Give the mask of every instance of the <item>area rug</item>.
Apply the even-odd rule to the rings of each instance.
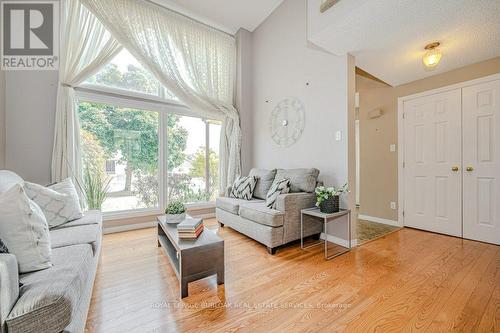
[[[381,237],[385,235],[401,229],[400,227],[397,227],[379,223],[362,220],[358,219],[357,224],[357,233],[358,245],[362,244],[374,239]]]

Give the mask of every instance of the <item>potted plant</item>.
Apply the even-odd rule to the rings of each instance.
[[[349,192],[348,184],[347,183],[342,186],[338,188],[332,187],[327,188],[323,186],[318,187],[315,189],[316,199],[317,199],[316,206],[319,207],[321,212],[328,214],[339,212],[340,208],[339,207],[339,196]]]
[[[185,207],[183,203],[179,201],[175,201],[167,205],[165,212],[166,216],[166,223],[173,224],[177,224],[181,222],[185,219],[186,215],[185,210],[186,212]]]
[[[94,168],[88,166],[84,168],[83,183],[83,192],[85,196],[87,207],[89,209],[94,209],[101,210],[102,206],[108,195],[109,190],[110,186],[111,178],[107,177],[103,172]]]

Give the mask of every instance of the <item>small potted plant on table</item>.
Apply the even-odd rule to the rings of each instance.
[[[175,201],[167,205],[165,212],[166,216],[165,221],[170,224],[178,224],[184,220],[186,216],[186,212],[185,207],[183,203],[179,201]]]
[[[338,188],[332,187],[327,188],[323,186],[318,187],[315,189],[316,199],[317,199],[316,206],[319,207],[322,213],[330,214],[335,213],[340,211],[339,202],[339,196],[349,192],[348,184],[347,183],[342,186]]]

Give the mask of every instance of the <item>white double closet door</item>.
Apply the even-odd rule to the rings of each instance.
[[[469,239],[500,244],[500,157],[500,79],[405,101],[403,105],[404,111],[403,127],[404,133],[404,165],[403,170],[404,180],[404,225],[412,227]]]

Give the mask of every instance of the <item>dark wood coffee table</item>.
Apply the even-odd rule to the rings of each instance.
[[[188,297],[188,283],[213,275],[217,275],[217,285],[224,284],[224,240],[211,230],[205,229],[196,240],[189,240],[179,239],[176,224],[167,224],[165,221],[165,216],[157,216],[158,226],[157,225],[158,234],[158,247],[162,247],[174,270],[178,278],[180,285],[180,298]]]

